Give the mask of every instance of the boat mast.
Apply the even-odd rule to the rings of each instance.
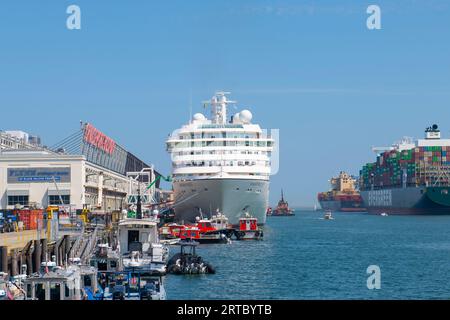
[[[212,123],[216,124],[225,125],[227,122],[227,108],[229,104],[236,104],[236,101],[229,101],[226,96],[231,92],[225,92],[219,91],[212,97],[211,101],[204,101],[204,107],[211,106],[211,117]]]

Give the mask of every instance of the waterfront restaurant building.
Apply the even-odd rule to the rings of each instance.
[[[80,130],[51,148],[23,149],[3,149],[0,153],[0,209],[13,209],[17,206],[33,206],[45,208],[51,205],[63,206],[71,210],[89,209],[107,212],[120,210],[126,208],[133,184],[137,183],[129,174],[151,167],[119,145],[112,139],[102,133],[90,124],[84,123]],[[159,173],[152,171],[142,183],[146,183],[156,177]],[[155,188],[159,188],[159,184],[155,184]]]

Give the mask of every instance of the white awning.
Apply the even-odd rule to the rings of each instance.
[[[10,196],[28,196],[29,194],[29,190],[14,190],[8,189],[7,191],[7,195]]]
[[[70,195],[70,190],[53,190],[49,189],[48,191],[48,195],[51,196],[68,195]]]

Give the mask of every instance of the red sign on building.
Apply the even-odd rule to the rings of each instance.
[[[115,141],[104,134],[90,124],[86,124],[84,132],[84,141],[98,148],[111,155],[115,152],[116,145]]]

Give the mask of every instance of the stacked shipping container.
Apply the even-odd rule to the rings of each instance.
[[[448,185],[450,172],[450,146],[441,147],[433,146],[431,147],[417,147],[413,149],[400,151],[396,150],[388,151],[377,157],[377,162],[366,164],[360,172],[360,186],[361,190],[369,190],[372,188],[379,189],[393,187],[401,187],[404,183],[408,186],[417,186],[438,183],[441,185]]]
[[[38,229],[39,223],[39,221],[41,221],[44,219],[43,210],[30,210],[26,209],[28,210],[14,210],[14,214],[15,214],[17,218],[17,222],[18,221],[24,222],[23,223],[24,230],[34,230]]]

